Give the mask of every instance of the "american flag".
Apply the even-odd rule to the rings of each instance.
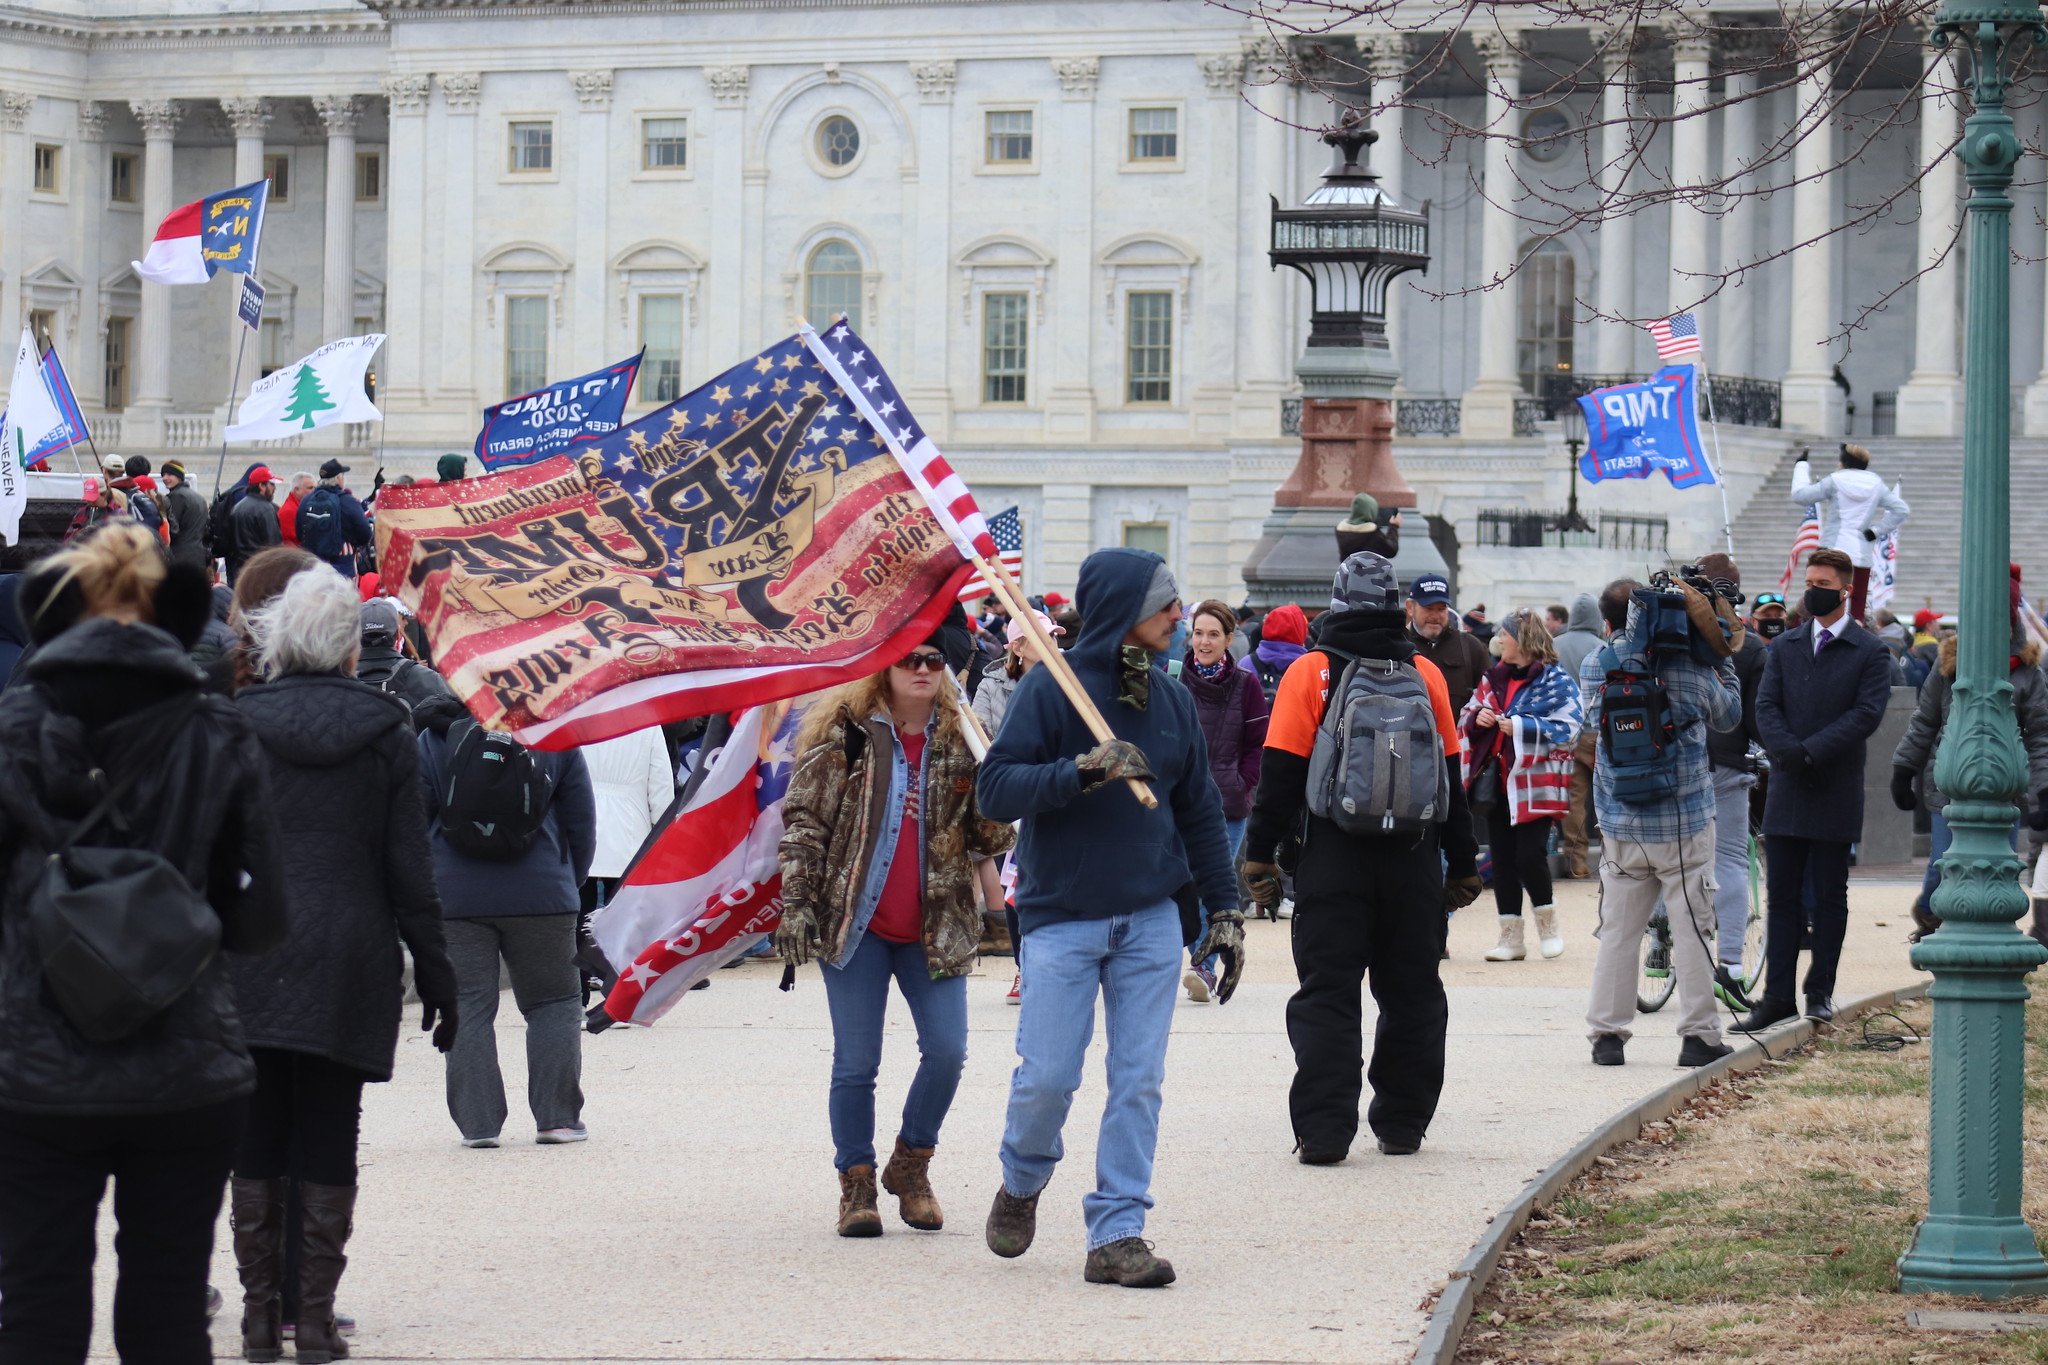
[[[896,388],[862,341],[843,318],[821,335],[805,324],[800,332],[805,344],[836,381],[868,425],[883,438],[901,468],[919,490],[963,556],[993,558],[1000,552],[971,492],[909,412]]]
[[[1023,566],[1023,540],[1019,509],[1014,506],[987,518],[987,526],[1001,563],[1015,580],[1021,581]],[[962,587],[960,601],[971,609],[982,598],[997,590],[978,572]]]
[[[1659,361],[1663,362],[1702,352],[1702,340],[1696,314],[1686,312],[1649,324],[1647,329],[1655,342]]]
[[[1779,586],[1780,594],[1788,592],[1803,558],[1820,547],[1820,525],[1814,509],[1809,507],[1807,516],[1798,529]]]

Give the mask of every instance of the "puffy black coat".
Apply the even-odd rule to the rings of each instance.
[[[353,678],[312,674],[246,687],[235,701],[261,737],[273,807],[287,849],[293,912],[291,934],[271,952],[235,962],[234,983],[251,1045],[317,1054],[385,1081],[391,1075],[402,1010],[401,937],[414,957],[416,983],[423,1002],[453,1004],[455,979],[447,955],[419,785],[418,755],[409,713],[402,703]]]
[[[86,842],[151,848],[164,855],[217,910],[228,952],[263,952],[283,939],[287,904],[276,830],[256,736],[227,699],[200,694],[200,674],[176,639],[154,627],[91,618],[42,645],[24,667],[26,684],[0,694],[0,859],[7,881],[0,903],[0,1109],[71,1116],[150,1114],[190,1109],[248,1095],[256,1083],[223,952],[184,996],[133,1036],[113,1043],[88,1042],[51,1004],[27,937],[23,907],[47,846],[38,810],[57,818],[64,834],[97,803],[102,790],[88,775],[101,768],[111,784],[141,772],[118,806],[129,829],[124,836],[102,824]]]
[[[402,657],[392,642],[372,643],[367,641],[361,646],[356,678],[385,694],[394,696],[415,713],[426,702],[439,698],[454,698],[451,689],[437,672],[416,660]],[[416,728],[425,722],[415,721]],[[380,631],[377,638],[384,639]]]

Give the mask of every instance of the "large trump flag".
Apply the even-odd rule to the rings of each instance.
[[[542,749],[565,749],[670,720],[759,705],[866,675],[893,662],[932,634],[970,571],[966,551],[994,553],[978,508],[907,412],[877,361],[842,323],[820,338],[807,328],[666,407],[568,453],[477,480],[382,488],[376,518],[380,572],[425,624],[438,667],[480,722]]]

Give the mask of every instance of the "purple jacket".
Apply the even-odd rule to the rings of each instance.
[[[1199,676],[1191,654],[1183,660],[1178,680],[1190,690],[1205,738],[1212,775],[1221,795],[1226,820],[1248,818],[1260,777],[1261,759],[1270,713],[1259,677],[1226,654],[1220,676],[1214,682]]]

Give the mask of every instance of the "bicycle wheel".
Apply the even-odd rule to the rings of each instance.
[[[1762,980],[1765,968],[1766,922],[1766,902],[1763,889],[1764,851],[1763,845],[1753,832],[1749,840],[1749,915],[1743,945],[1743,962],[1742,982],[1745,994],[1754,999],[1754,989]]]
[[[1672,967],[1672,945],[1670,921],[1665,908],[1660,905],[1652,914],[1643,939],[1641,970],[1637,991],[1637,1006],[1640,1012],[1652,1013],[1661,1009],[1670,998],[1675,987],[1675,977]]]

